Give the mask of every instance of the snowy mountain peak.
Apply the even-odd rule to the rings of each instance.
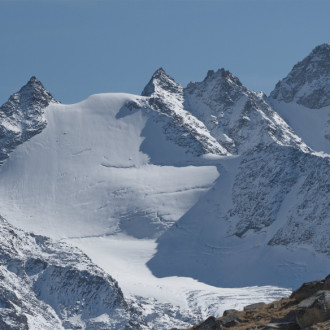
[[[287,103],[296,103],[312,109],[318,109],[330,105],[330,44],[323,44],[318,46],[305,58],[300,62],[298,62],[287,76],[276,84],[275,88],[270,95],[270,98],[279,101],[283,101]]]
[[[151,79],[142,92],[141,96],[150,96],[155,93],[163,91],[171,92],[172,93],[176,93],[182,90],[182,88],[179,84],[175,82],[173,78],[168,75],[163,68],[158,68],[160,69],[156,70]]]
[[[9,99],[6,103],[1,106],[0,111],[8,115],[13,114],[13,112],[20,110],[25,113],[29,113],[32,109],[41,111],[40,110],[48,106],[51,102],[58,103],[53,97],[45,88],[41,82],[33,75],[28,82],[17,92],[11,95]]]
[[[226,108],[235,104],[235,103],[242,95],[242,94],[247,92],[247,90],[242,84],[238,78],[228,71],[222,68],[216,71],[209,70],[205,78],[202,82],[190,82],[185,89],[186,96],[195,94],[206,99],[211,103],[217,104],[217,109],[220,106]]]
[[[46,121],[43,115],[43,109],[52,103],[58,103],[35,76],[32,76],[26,85],[25,85],[17,92],[10,96],[9,100],[0,107],[0,163],[8,157],[9,152],[13,150],[18,145],[29,139],[36,134],[40,133],[46,125]]]
[[[218,80],[218,82],[224,81],[223,82],[223,83],[227,82],[227,83],[232,85],[243,86],[239,79],[235,76],[229,71],[224,69],[225,68],[221,68],[216,71],[212,70],[209,70],[205,79],[203,80],[206,81]]]
[[[164,121],[163,130],[167,139],[172,141],[176,144],[186,149],[186,152],[196,155],[201,155],[207,153],[218,155],[229,155],[228,151],[216,141],[202,121],[198,119],[185,109],[184,104],[183,87],[172,79],[161,67],[153,75],[151,79],[142,92],[142,96],[146,96],[149,98],[146,101],[149,107],[159,113],[168,117],[166,124]],[[163,121],[166,119],[163,117]]]

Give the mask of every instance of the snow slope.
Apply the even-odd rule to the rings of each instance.
[[[140,151],[141,145],[153,137],[153,131],[159,130],[158,123],[148,123],[150,110],[129,111],[124,105],[140,97],[124,94],[103,94],[93,96],[83,102],[73,105],[52,104],[44,110],[47,126],[42,132],[29,141],[18,147],[0,169],[0,194],[2,215],[12,220],[15,225],[53,237],[78,237],[113,233],[123,230],[137,237],[155,237],[185,213],[211,185],[219,175],[215,166],[157,166],[149,163],[149,155]],[[177,154],[181,152],[182,159],[185,159],[184,149],[163,138],[153,150],[154,158],[171,144],[173,151]],[[143,136],[145,125],[149,125],[148,132]]]

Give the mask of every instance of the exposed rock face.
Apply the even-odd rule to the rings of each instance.
[[[317,251],[328,253],[330,248],[324,235],[328,235],[328,222],[330,182],[326,179],[330,176],[330,158],[324,158],[292,148],[285,148],[274,145],[266,149],[258,148],[244,157],[239,167],[235,180],[232,192],[234,207],[228,214],[228,219],[236,215],[240,218],[235,227],[235,234],[241,236],[249,230],[259,231],[277,221],[282,220],[282,227],[275,232],[269,242],[270,245],[311,244]],[[284,215],[279,213],[286,198],[289,204]],[[315,171],[316,167],[320,171]]]
[[[278,82],[275,88],[270,95],[271,98],[279,101],[283,101],[287,103],[291,102],[295,102],[311,109],[318,109],[330,105],[330,44],[322,44],[314,49],[310,55],[300,62],[296,64],[286,78]]]
[[[200,324],[193,327],[194,330],[223,330],[223,327],[220,321],[216,320],[215,317],[211,316],[209,318]]]
[[[134,314],[126,302],[116,281],[90,261],[91,260],[78,249],[61,242],[55,242],[45,237],[28,234],[9,225],[4,219],[0,217],[0,238],[1,242],[0,251],[0,276],[2,284],[0,288],[0,321],[1,329],[30,329],[36,327],[40,329],[61,329],[65,328],[76,329],[86,328],[91,329],[139,329],[137,323],[133,321]]]
[[[245,311],[252,310],[259,308],[266,305],[265,303],[261,302],[259,303],[251,304],[244,307],[244,309]]]
[[[58,103],[48,91],[44,88],[42,84],[37,78],[33,76],[26,85],[21,88],[20,91],[12,95],[7,102],[0,107],[0,165],[8,156],[8,155],[15,147],[39,133],[46,127],[46,121],[43,115],[43,109],[47,107],[50,103]]]
[[[330,291],[318,291],[317,293],[299,303],[298,307],[296,311],[296,319],[299,326],[304,329],[318,323],[326,321],[330,319]]]
[[[300,302],[308,298],[313,295],[317,292],[325,289],[325,280],[320,280],[322,281],[317,281],[307,282],[303,284],[300,288],[296,290],[292,293],[291,298],[295,299],[296,301]]]

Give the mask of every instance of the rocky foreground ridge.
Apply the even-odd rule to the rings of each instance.
[[[304,283],[300,288],[293,292],[289,298],[284,298],[266,305],[265,303],[258,303],[246,306],[243,311],[232,310],[228,310],[223,313],[223,316],[217,319],[212,316],[203,322],[189,329],[192,330],[222,330],[226,329],[239,330],[270,330],[274,329],[291,330],[297,330],[301,329],[312,330],[326,330],[330,329],[330,274],[325,279],[311,282]]]

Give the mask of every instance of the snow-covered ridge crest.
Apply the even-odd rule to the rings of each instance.
[[[184,105],[191,113],[204,123],[216,140],[233,154],[241,154],[252,150],[259,145],[269,145],[273,143],[299,148],[305,151],[310,150],[297,135],[292,130],[289,126],[272,108],[266,101],[262,94],[250,91],[231,73],[223,68],[216,71],[209,71],[205,79],[201,82],[189,83],[184,90]]]
[[[270,98],[278,101],[282,101],[287,103],[294,102],[311,109],[319,109],[330,105],[330,44],[323,44],[318,46],[306,57],[295,65],[289,74],[283,79],[276,84],[275,89],[270,93]]]
[[[165,124],[163,128],[165,133],[169,139],[181,146],[187,148],[187,151],[197,155],[205,153],[209,153],[222,156],[230,154],[210,133],[204,123],[195,117],[188,111],[184,108],[183,87],[177,83],[160,67],[153,75],[151,79],[142,92],[142,96],[148,97],[147,104],[154,110],[171,118],[174,123]],[[173,124],[177,128],[173,129]],[[178,130],[178,128],[182,128],[182,131]]]
[[[117,283],[113,278],[91,262],[89,258],[78,249],[63,242],[56,242],[44,236],[29,234],[10,225],[7,221],[0,217],[0,276],[1,280],[0,295],[0,329],[62,329],[66,328],[75,329],[87,328],[92,329],[139,329],[138,325],[134,321],[128,306]]]
[[[18,145],[24,142],[42,131],[46,127],[46,122],[43,109],[52,103],[58,103],[37,78],[34,75],[18,92],[11,95],[8,101],[0,107],[0,164],[7,158],[9,153]]]

